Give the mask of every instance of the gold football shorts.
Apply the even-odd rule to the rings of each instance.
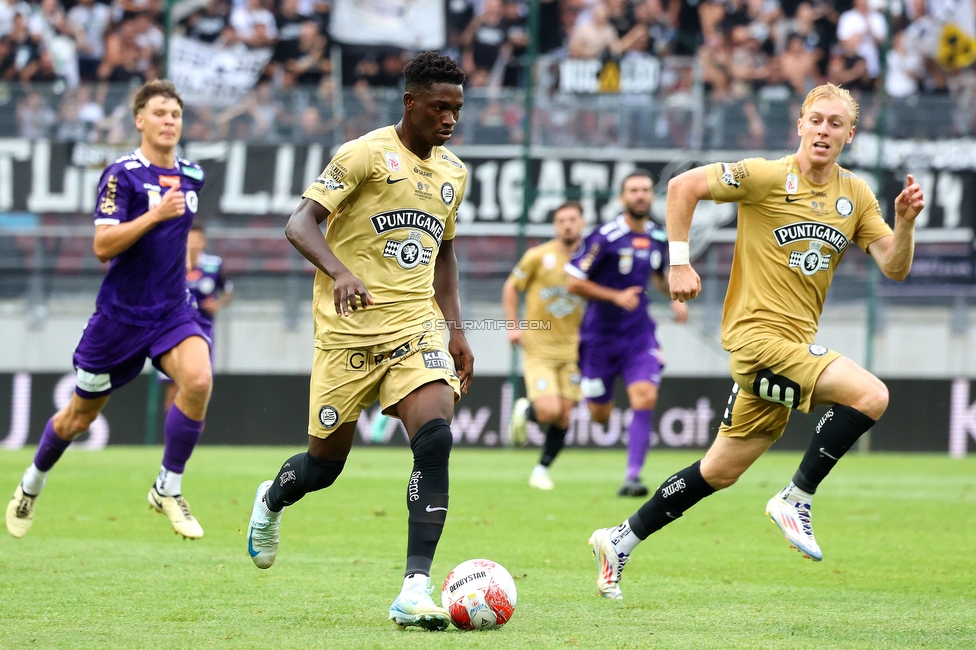
[[[777,339],[755,340],[730,354],[730,370],[735,384],[724,413],[718,436],[745,438],[760,436],[777,439],[783,435],[791,410],[795,409],[808,413],[813,409],[812,397],[819,376],[827,366],[842,355],[819,345],[798,343]]]
[[[544,396],[557,396],[576,402],[582,400],[582,395],[580,387],[580,372],[577,363],[542,359],[526,355],[524,361],[524,377],[528,399],[532,401]]]
[[[430,331],[408,336],[402,339],[358,349],[315,349],[310,387],[308,435],[325,439],[341,424],[356,421],[363,410],[379,399],[384,414],[396,416],[394,408],[402,399],[421,386],[436,381],[444,381],[454,390],[455,402],[460,398],[460,386],[452,358],[445,348],[439,331]]]

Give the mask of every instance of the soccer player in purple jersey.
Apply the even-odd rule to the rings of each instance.
[[[581,253],[566,266],[568,291],[590,300],[580,331],[580,355],[581,387],[593,420],[602,424],[608,423],[613,405],[613,382],[618,375],[624,379],[633,416],[628,426],[628,463],[624,482],[618,496],[645,496],[649,491],[640,481],[640,474],[650,443],[653,413],[657,400],[662,364],[654,323],[648,312],[649,299],[645,290],[650,280],[663,295],[670,296],[667,282],[666,235],[649,219],[653,195],[653,182],[647,170],[638,169],[622,180],[620,199],[624,213],[587,236]],[[677,323],[687,321],[687,309],[681,302],[671,301]]]
[[[166,418],[164,452],[160,474],[148,493],[150,506],[168,516],[175,531],[192,540],[203,536],[203,530],[180,493],[183,470],[201,434],[212,383],[208,336],[204,332],[186,286],[186,243],[205,176],[199,165],[174,156],[182,131],[183,102],[173,83],[161,80],[144,84],[133,97],[134,124],[141,134],[141,147],[107,167],[100,179],[95,213],[94,252],[101,262],[111,261],[96,301],[96,308],[73,355],[77,386],[70,402],[47,422],[35,455],[5,512],[9,534],[22,538],[32,526],[37,498],[51,469],[74,438],[88,430],[114,391],[140,374],[146,358],[175,380],[178,392]]]
[[[223,269],[223,259],[219,256],[205,253],[207,237],[204,227],[195,223],[191,228],[187,240],[186,277],[187,287],[197,306],[204,333],[211,339],[210,356],[212,367],[214,359],[214,342],[213,325],[216,314],[227,306],[233,298],[233,284],[225,275]],[[158,375],[160,381],[166,384],[165,409],[169,410],[174,402],[178,387],[170,378],[160,371]]]

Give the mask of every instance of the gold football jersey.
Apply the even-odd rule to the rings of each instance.
[[[566,287],[567,275],[564,268],[570,259],[556,239],[527,250],[512,272],[517,290],[526,292],[525,320],[529,321],[529,326],[523,333],[523,348],[526,355],[542,359],[575,362],[578,354],[579,330],[583,315],[585,301],[578,296],[569,293]]]
[[[739,202],[738,223],[732,268],[723,313],[722,343],[726,350],[733,351],[753,340],[770,336],[807,344],[814,342],[826,294],[837,266],[852,241],[865,250],[873,242],[893,232],[883,220],[876,197],[864,181],[836,164],[827,183],[818,186],[801,176],[795,154],[778,160],[748,159],[733,163],[714,163],[706,167],[709,189],[715,202]]]
[[[315,345],[322,350],[382,343],[424,330],[424,323],[435,320],[433,281],[435,260],[442,241],[454,239],[457,211],[465,192],[467,171],[457,157],[445,147],[434,147],[426,160],[419,159],[402,144],[392,125],[369,133],[340,147],[327,167],[302,195],[330,210],[325,238],[335,256],[364,283],[376,304],[340,318],[334,310],[333,279],[319,270],[314,276],[313,309],[315,323]]]

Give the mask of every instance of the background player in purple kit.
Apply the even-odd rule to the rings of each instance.
[[[633,416],[628,428],[628,463],[624,482],[618,496],[645,496],[649,491],[640,481],[640,473],[649,447],[662,364],[653,321],[648,312],[649,299],[645,291],[650,280],[663,295],[670,296],[667,281],[666,234],[649,219],[653,195],[653,182],[647,170],[637,169],[622,180],[620,199],[624,213],[587,236],[582,252],[566,266],[568,291],[590,300],[581,326],[579,359],[582,392],[588,403],[592,419],[602,424],[608,423],[613,405],[613,382],[619,374],[624,380]],[[682,303],[671,301],[677,323],[687,321],[687,309]]]
[[[202,430],[212,382],[208,340],[186,287],[186,241],[198,204],[198,193],[205,182],[201,166],[174,156],[182,131],[183,102],[172,82],[156,81],[143,85],[133,97],[134,124],[141,134],[141,147],[107,167],[100,180],[95,214],[94,252],[101,261],[111,263],[98,295],[95,310],[75,351],[76,388],[70,402],[47,422],[32,465],[27,469],[6,510],[6,526],[13,537],[23,537],[32,525],[37,497],[45,483],[47,474],[73,439],[88,429],[114,391],[138,376],[147,359],[175,380],[178,393],[165,421],[165,445],[161,471],[148,496],[151,507],[168,516],[176,532],[194,540],[204,533],[181,494],[182,473]]]
[[[194,224],[190,229],[187,240],[186,275],[187,287],[196,304],[204,332],[211,339],[210,356],[212,367],[214,359],[214,342],[213,325],[216,314],[227,306],[233,298],[233,283],[225,277],[222,257],[205,253],[207,242],[206,232],[202,225]],[[174,402],[178,386],[166,375],[160,371],[157,376],[167,387],[165,398],[165,410],[169,410]]]

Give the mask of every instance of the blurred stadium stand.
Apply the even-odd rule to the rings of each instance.
[[[976,221],[976,46],[971,3],[856,0],[787,1],[539,0],[532,116],[524,120],[531,3],[521,0],[390,0],[403,12],[369,16],[370,4],[350,0],[202,1],[117,0],[113,3],[0,0],[0,333],[43,332],[53,315],[88,310],[105,268],[91,253],[93,187],[103,166],[138,145],[128,104],[134,86],[163,74],[177,81],[187,100],[182,154],[203,163],[209,177],[199,214],[209,230],[210,251],[223,257],[238,296],[219,328],[274,326],[305,347],[312,268],[283,240],[283,224],[303,189],[340,143],[400,119],[403,65],[412,54],[411,43],[428,43],[459,59],[469,75],[463,116],[450,147],[467,163],[471,177],[457,243],[467,317],[501,318],[500,289],[521,248],[548,238],[548,210],[565,198],[582,198],[591,224],[615,215],[615,183],[635,165],[650,167],[659,183],[655,218],[662,219],[666,179],[694,164],[795,151],[795,121],[805,90],[824,80],[844,82],[863,102],[858,134],[842,162],[874,183],[886,212],[906,172],[914,173],[928,193],[929,207],[920,219],[916,267],[905,285],[881,281],[861,252],[849,252],[830,294],[825,336],[862,363],[871,339],[877,367],[928,364],[920,373],[937,376],[976,372],[976,254],[972,245]],[[689,333],[676,333],[668,355],[672,372],[725,375],[724,358],[715,341],[734,238],[734,210],[715,209],[696,219],[698,267],[705,286]],[[945,352],[913,361],[906,331],[928,318]],[[508,357],[503,333],[482,333],[493,372],[504,372]],[[519,233],[526,144],[530,160],[529,209],[524,240]],[[249,366],[232,351],[218,354],[218,368],[233,370]],[[884,35],[873,34],[880,15]],[[8,371],[25,362],[2,363]]]

